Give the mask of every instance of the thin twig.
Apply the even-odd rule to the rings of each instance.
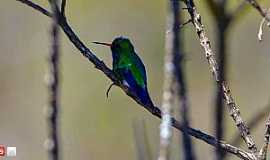
[[[179,29],[180,29],[184,26],[192,22],[192,20],[190,19],[185,22],[179,25]]]
[[[221,83],[223,91],[223,95],[228,106],[229,112],[234,121],[236,126],[237,126],[239,131],[248,147],[252,152],[257,152],[257,148],[251,136],[248,128],[245,123],[241,117],[239,108],[236,103],[231,93],[229,88],[225,82],[226,81],[220,81],[219,72],[220,71],[217,64],[215,57],[210,44],[210,41],[207,36],[203,25],[202,22],[200,14],[197,11],[194,3],[193,0],[184,0],[185,4],[189,8],[188,11],[191,17],[195,28],[199,38],[201,46],[203,47],[205,54],[205,56],[209,64],[212,73],[217,83]]]
[[[89,50],[73,31],[67,22],[65,18],[60,18],[59,24],[62,29],[65,33],[66,35],[73,44],[81,53],[84,56],[92,63],[94,64],[96,68],[104,73],[111,81],[115,82],[117,86],[118,86],[129,96],[135,101],[155,116],[159,118],[161,118],[161,112],[159,108],[154,106],[147,106],[140,102],[139,98],[136,97],[135,94],[124,85],[119,82],[113,73],[113,71],[107,67],[104,63],[95,56],[92,51]],[[188,127],[187,132],[190,135],[211,145],[215,147],[219,144],[221,145],[223,150],[237,156],[240,158],[247,160],[255,160],[256,158],[252,153],[233,146],[223,141],[217,141],[216,138],[199,130],[192,128]],[[184,129],[180,122],[175,119],[172,117],[171,121],[173,127],[183,132]],[[40,10],[36,9],[30,5],[27,4],[27,3],[23,3],[38,11],[42,13]],[[20,2],[27,0],[16,0]],[[43,15],[47,15],[49,18],[50,16],[46,14]],[[59,10],[58,13],[60,13]]]
[[[59,127],[58,129],[59,109],[59,57],[59,28],[58,21],[59,19],[56,10],[58,2],[57,0],[52,0],[51,5],[51,7],[53,11],[53,21],[51,31],[52,43],[52,47],[51,52],[49,58],[49,66],[50,68],[49,73],[50,81],[48,81],[49,94],[48,117],[48,125],[49,133],[48,138],[46,141],[46,147],[49,153],[49,156],[51,160],[59,160],[59,137],[58,133]]]
[[[270,16],[266,10],[261,7],[259,3],[255,0],[245,0],[253,6],[253,8],[254,8],[259,12],[261,16],[267,20],[269,23],[270,21]]]
[[[186,25],[192,22],[191,18],[190,20],[189,18],[187,21],[179,25],[178,28],[181,29]],[[166,34],[169,34],[172,30],[173,29],[168,29],[166,32]]]
[[[264,143],[261,149],[260,148],[259,156],[260,160],[266,160],[267,156],[267,151],[269,143],[270,137],[270,116],[266,123],[266,129],[264,137]]]
[[[36,4],[29,0],[15,0],[18,1],[29,6],[30,7],[31,7],[36,10],[49,17],[52,17],[52,13],[51,13],[47,10]]]

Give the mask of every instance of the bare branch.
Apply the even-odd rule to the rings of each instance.
[[[247,160],[257,160],[257,158],[253,153],[245,151],[239,148],[233,146],[223,141],[216,141],[218,140],[214,137],[210,135],[208,135],[200,131],[189,127],[187,131],[189,135],[190,135],[199,139],[200,139],[209,144],[216,147],[221,146],[221,148],[225,151],[229,153],[231,153],[242,159]],[[176,122],[174,118],[172,121],[173,126],[176,128],[179,128],[183,133],[183,128],[177,120]]]
[[[53,0],[51,3],[51,7],[53,11],[53,18],[52,16],[53,21],[51,31],[52,43],[52,47],[51,52],[49,58],[49,68],[50,66],[49,73],[49,79],[48,83],[49,93],[49,104],[47,109],[49,136],[48,134],[48,138],[46,141],[46,149],[48,150],[50,159],[53,160],[59,160],[59,141],[58,128],[59,104],[59,30],[58,19],[59,21],[58,15],[56,11],[57,5],[58,0]],[[37,7],[39,11],[44,11],[39,7]]]
[[[176,100],[178,100],[180,105],[179,108],[179,114],[182,119],[183,126],[184,128],[183,136],[182,137],[183,141],[184,159],[188,160],[192,160],[196,159],[195,155],[193,151],[192,142],[190,137],[187,133],[187,131],[186,131],[190,124],[189,123],[189,102],[187,92],[186,82],[186,78],[184,72],[184,56],[183,45],[181,37],[182,37],[182,33],[180,30],[179,26],[181,18],[179,14],[180,2],[176,0],[172,2],[173,19],[174,19],[173,24],[173,34],[172,38],[171,55],[171,62],[173,65],[174,70],[173,77],[175,80],[175,86],[173,83],[170,85],[174,85],[175,92],[175,96]],[[192,22],[190,18],[190,20],[188,23]]]
[[[165,59],[164,80],[163,105],[163,116],[161,125],[160,130],[160,151],[159,160],[164,160],[169,159],[169,149],[171,134],[170,123],[170,119],[172,107],[174,103],[178,100],[180,100],[181,106],[179,110],[183,119],[183,127],[185,128],[183,134],[183,143],[184,155],[185,159],[191,160],[194,159],[193,155],[193,151],[191,143],[191,139],[187,133],[185,129],[189,126],[188,119],[188,102],[186,94],[185,82],[182,67],[183,67],[182,62],[183,55],[182,50],[182,46],[179,46],[180,42],[179,31],[180,18],[179,14],[180,8],[180,2],[176,0],[169,0],[169,13],[167,21],[167,26],[169,30],[166,35],[166,42],[165,46],[166,50]]]
[[[165,48],[164,69],[164,78],[163,91],[162,112],[162,121],[160,125],[160,144],[159,155],[158,160],[168,160],[170,159],[169,150],[172,134],[172,128],[170,127],[172,123],[171,121],[172,113],[174,102],[174,91],[173,87],[174,81],[174,71],[175,69],[173,63],[174,44],[173,42],[175,34],[173,32],[174,24],[175,26],[174,1],[172,0],[168,0],[168,5],[169,7],[167,19],[167,27],[169,30],[166,35],[165,44]]]
[[[190,19],[185,22],[179,25],[179,29],[180,29],[187,24],[191,23],[193,21]]]
[[[62,16],[65,16],[65,12],[66,4],[66,0],[62,0],[61,7],[61,12]]]
[[[84,56],[92,63],[94,64],[97,69],[101,71],[113,82],[118,86],[129,96],[135,101],[155,116],[159,118],[161,118],[161,112],[159,108],[154,106],[147,106],[140,102],[139,98],[136,97],[135,94],[124,85],[119,82],[115,76],[111,69],[110,69],[105,65],[103,61],[99,60],[93,53],[90,49],[88,49],[71,28],[65,18],[61,17],[59,21],[59,24],[62,29],[65,33],[66,35],[73,44],[81,53]],[[249,152],[233,146],[223,141],[217,141],[216,138],[199,130],[192,128],[188,127],[187,129],[187,133],[192,136],[205,142],[215,147],[219,144],[220,144],[223,150],[239,157],[246,160],[255,160],[256,157],[254,157],[253,153]],[[184,128],[180,123],[180,122],[173,118],[173,117],[171,118],[172,126],[175,128],[182,132],[183,132]],[[42,13],[43,13],[41,10],[37,9],[31,5],[24,3],[25,4],[38,11]],[[45,15],[49,17],[51,17],[47,14],[43,14]],[[22,1],[20,0],[16,0],[20,2]],[[56,12],[60,13],[60,10]]]
[[[261,16],[267,20],[269,23],[270,21],[270,16],[266,10],[262,8],[256,0],[245,0],[253,6],[253,8],[254,8],[259,12]]]
[[[264,143],[261,149],[260,148],[259,156],[260,160],[266,160],[267,156],[267,151],[269,143],[270,137],[270,116],[266,123],[266,129],[264,137]]]
[[[186,25],[192,22],[192,20],[190,19],[185,22],[179,25],[178,28],[181,29]],[[173,29],[168,29],[166,32],[166,34],[169,34],[172,30]]]
[[[247,126],[249,126],[250,130],[254,130],[260,122],[261,122],[266,118],[270,111],[270,104],[267,105],[257,113],[249,120],[247,122]],[[235,146],[239,146],[239,144],[241,141],[241,135],[238,134],[240,133],[236,133],[234,137],[230,142],[230,144],[234,145]]]
[[[51,13],[45,9],[38,5],[28,0],[15,0],[18,1],[27,5],[30,7],[31,7],[36,10],[49,17],[52,17],[52,13]]]
[[[254,152],[257,152],[257,148],[250,134],[249,130],[247,126],[241,117],[239,108],[236,103],[231,93],[229,88],[225,82],[226,81],[220,81],[218,65],[211,47],[209,38],[207,36],[203,25],[202,22],[200,14],[198,13],[194,4],[193,0],[184,0],[185,4],[189,8],[188,11],[191,17],[195,28],[199,38],[201,46],[203,47],[205,54],[205,56],[209,64],[212,73],[217,83],[222,85],[223,93],[224,99],[225,97],[225,102],[227,103],[230,114],[234,121],[236,126],[237,126],[240,133],[245,142],[250,150]]]

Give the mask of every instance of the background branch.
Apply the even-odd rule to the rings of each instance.
[[[164,77],[163,90],[162,111],[162,121],[160,125],[160,144],[159,155],[158,160],[168,160],[170,159],[170,155],[169,151],[171,142],[172,133],[171,124],[172,124],[171,120],[175,97],[174,96],[174,85],[175,81],[174,77],[175,67],[173,64],[174,44],[174,37],[178,35],[176,34],[175,36],[175,33],[173,29],[175,24],[175,20],[174,3],[177,3],[173,0],[168,0],[168,7],[167,26],[168,30],[166,32],[165,46],[164,67]],[[178,14],[179,12],[175,13]]]
[[[217,4],[216,5],[218,11],[218,15],[215,16],[216,26],[217,54],[217,62],[219,71],[218,73],[219,81],[222,82],[226,81],[226,77],[227,55],[227,38],[226,33],[230,19],[228,19],[226,8],[227,0],[222,0],[218,1],[216,1],[212,2]],[[215,125],[215,134],[217,139],[219,140],[223,139],[225,128],[226,125],[224,125],[225,121],[224,120],[224,107],[223,88],[222,83],[217,83],[215,94],[216,97],[215,102],[216,100],[215,107],[215,115],[214,119]],[[216,160],[220,160],[224,159],[224,155],[225,155],[220,146],[216,150]]]
[[[183,71],[183,53],[182,44],[180,47],[180,38],[179,34],[180,30],[180,18],[179,14],[180,2],[177,0],[169,0],[169,11],[167,21],[167,26],[168,30],[166,36],[166,42],[165,46],[166,50],[165,59],[164,82],[163,103],[162,107],[163,115],[160,131],[161,138],[160,143],[161,143],[159,159],[169,159],[169,147],[171,134],[169,118],[171,114],[172,107],[176,101],[180,101],[179,113],[183,123],[184,130],[182,138],[183,142],[184,158],[188,160],[194,159],[194,155],[191,140],[186,130],[189,125],[188,114],[188,101],[186,93],[186,86]]]
[[[178,0],[174,0],[172,4],[173,17],[174,21],[172,28],[173,28],[172,35],[173,33],[172,42],[171,62],[173,65],[174,70],[173,77],[175,80],[175,84],[173,88],[175,89],[175,97],[178,101],[180,105],[178,110],[184,129],[183,135],[182,138],[183,143],[182,147],[184,152],[184,159],[188,160],[192,160],[196,159],[195,154],[193,150],[192,141],[190,137],[187,132],[187,128],[188,128],[190,124],[189,121],[189,102],[187,93],[186,78],[184,70],[184,64],[185,60],[183,46],[182,32],[179,26],[180,26],[181,22],[180,21],[182,17],[180,13],[181,4]]]
[[[48,121],[48,127],[49,131],[48,138],[46,141],[46,149],[48,150],[49,156],[51,160],[59,160],[59,137],[58,130],[59,130],[58,126],[59,112],[59,80],[59,30],[58,19],[59,21],[58,15],[56,11],[57,9],[58,1],[56,0],[52,0],[51,3],[51,7],[53,12],[53,16],[52,18],[53,20],[51,30],[51,36],[52,40],[51,41],[52,43],[51,52],[49,56],[49,79],[48,83],[49,95],[49,103],[47,111]],[[34,6],[40,9],[40,7],[33,5]],[[42,8],[41,10],[38,11],[42,11]]]

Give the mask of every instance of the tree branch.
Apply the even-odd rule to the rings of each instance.
[[[259,12],[261,16],[267,20],[269,23],[270,21],[270,16],[266,10],[261,7],[259,3],[255,0],[246,0],[247,2],[251,4],[253,8],[254,8]]]
[[[175,86],[172,88],[175,88],[175,94],[176,100],[178,100],[180,105],[178,110],[179,114],[182,119],[182,123],[184,128],[183,137],[182,136],[184,155],[184,159],[189,160],[195,160],[196,158],[193,149],[191,137],[187,134],[187,131],[186,131],[190,124],[189,121],[189,102],[187,93],[186,80],[184,69],[184,55],[182,39],[182,33],[179,27],[180,21],[182,17],[179,14],[179,8],[181,8],[180,3],[178,0],[174,0],[172,3],[173,7],[172,9],[174,22],[172,27],[173,29],[172,45],[172,49],[171,56],[172,57],[171,62],[173,65],[174,70],[173,77],[175,80]]]
[[[65,16],[65,12],[66,4],[66,0],[62,0],[61,7],[61,12],[62,16]]]
[[[260,160],[266,160],[267,156],[267,151],[269,143],[270,137],[270,116],[266,123],[266,129],[264,137],[264,143],[261,149],[260,148],[259,156]]]
[[[87,48],[84,44],[73,31],[64,17],[60,17],[59,24],[63,31],[64,31],[66,35],[76,48],[80,51],[83,56],[87,58],[90,62],[94,64],[96,68],[102,72],[113,82],[118,86],[129,96],[141,106],[147,110],[155,116],[159,118],[161,118],[161,112],[159,108],[154,106],[144,105],[144,104],[140,102],[139,98],[136,97],[135,94],[124,85],[119,82],[115,76],[111,69],[110,69],[105,65],[103,61],[99,60],[93,53],[90,49]],[[240,158],[247,160],[255,160],[256,157],[254,157],[253,153],[249,152],[233,146],[223,141],[217,141],[216,138],[199,130],[192,128],[188,127],[187,129],[187,133],[192,136],[209,144],[215,147],[219,144],[220,144],[223,150],[239,157]],[[172,125],[173,127],[182,132],[183,132],[184,128],[180,123],[180,122],[173,118],[171,119]],[[41,11],[44,11],[46,9],[41,10],[34,7],[33,6],[34,3],[27,0],[15,0],[21,2],[23,2],[22,3],[26,1],[30,2],[30,4],[26,3],[23,3],[51,18],[50,14],[45,14]],[[58,15],[60,13],[58,9]],[[37,5],[35,4],[35,6],[39,6]]]
[[[15,0],[18,1],[36,10],[45,15],[49,17],[52,17],[52,13],[51,13],[45,9],[38,5],[34,3],[29,0]]]
[[[164,77],[163,90],[162,111],[162,121],[160,125],[160,144],[159,155],[158,160],[169,160],[170,156],[169,152],[172,134],[172,128],[170,127],[172,123],[171,120],[173,107],[175,98],[174,95],[174,85],[175,81],[174,77],[175,67],[173,64],[174,44],[174,38],[177,34],[175,35],[174,29],[175,21],[174,3],[178,3],[173,0],[168,0],[168,7],[167,26],[168,30],[165,39],[165,46],[164,67]],[[178,28],[178,23],[177,26]]]
[[[241,135],[248,147],[253,153],[257,152],[257,148],[250,134],[249,130],[247,126],[241,117],[239,108],[236,103],[231,93],[229,88],[225,82],[226,81],[221,81],[221,80],[219,76],[220,69],[219,71],[218,65],[211,47],[210,42],[210,41],[207,36],[203,25],[202,22],[200,14],[197,11],[194,3],[193,0],[184,0],[185,3],[188,9],[188,11],[192,20],[192,22],[195,28],[199,38],[201,46],[203,47],[205,54],[205,56],[209,64],[212,73],[217,83],[222,85],[223,93],[223,95],[227,104],[230,114],[234,121]]]
[[[58,20],[59,20],[57,12],[56,13],[58,1],[56,0],[52,0],[51,3],[51,7],[53,11],[52,19],[53,19],[51,31],[52,43],[51,52],[49,58],[49,79],[48,83],[49,93],[49,104],[47,110],[48,110],[47,114],[48,118],[48,125],[49,133],[48,138],[46,141],[46,149],[48,150],[50,159],[53,160],[59,160],[59,139],[58,130],[59,106],[59,53],[59,29]],[[39,9],[39,11],[45,11],[36,5],[32,5]]]
[[[160,154],[159,159],[161,160],[169,159],[169,147],[171,134],[169,118],[171,115],[172,106],[174,105],[176,101],[180,101],[181,106],[179,108],[179,112],[181,115],[183,123],[183,127],[186,128],[189,126],[188,113],[188,99],[186,93],[186,89],[185,78],[183,72],[183,45],[180,46],[180,38],[179,34],[180,28],[180,18],[179,14],[180,10],[180,2],[177,0],[168,0],[169,4],[169,12],[167,20],[167,26],[168,30],[166,36],[166,42],[165,46],[166,50],[164,66],[164,84],[163,101],[162,110],[163,116],[161,125],[160,130]],[[194,156],[191,139],[187,133],[185,128],[184,130],[183,135],[183,142],[184,158],[188,160],[194,159]]]
[[[266,106],[254,115],[251,119],[247,121],[247,126],[249,126],[250,130],[252,130],[256,128],[256,126],[266,118],[270,111],[270,104],[267,104]],[[234,145],[235,146],[239,146],[239,144],[241,141],[241,135],[238,134],[240,133],[236,133],[234,137],[230,142],[230,144]]]

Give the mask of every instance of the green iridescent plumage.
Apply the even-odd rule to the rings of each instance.
[[[134,48],[132,44],[129,39],[123,37],[119,37],[115,39],[114,39],[112,43],[113,44],[102,43],[98,42],[94,42],[94,43],[106,45],[111,47],[112,54],[113,60],[113,70],[118,79],[125,85],[129,87],[140,99],[141,102],[145,104],[152,104],[152,102],[148,93],[147,86],[147,78],[145,68],[143,63],[139,57],[136,53]]]

